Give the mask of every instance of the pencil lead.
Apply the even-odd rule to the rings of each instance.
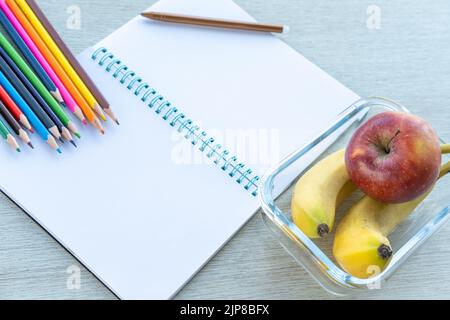
[[[30,142],[27,143],[27,144],[30,148],[34,149],[34,147],[32,143]]]
[[[35,132],[33,128],[30,128],[29,130],[33,135]]]
[[[62,152],[60,148],[57,148],[56,151],[60,154],[62,154]]]
[[[117,118],[110,107],[109,106],[103,110],[117,125],[121,125],[120,124]]]
[[[106,134],[105,133],[103,126],[102,126],[100,121],[96,116],[93,121],[93,125],[97,128],[102,135]]]
[[[65,143],[64,139],[61,137],[59,137],[59,140],[61,143]]]
[[[103,114],[101,114],[99,115],[101,119],[105,122],[107,121],[107,119],[105,115]]]
[[[16,151],[20,153],[21,151],[21,149],[20,148],[16,148]]]
[[[69,142],[76,148],[77,148],[77,144],[72,140]]]
[[[79,140],[81,137],[80,133],[76,132],[74,134]]]
[[[86,119],[83,119],[82,122],[84,125],[87,125],[88,123]]]

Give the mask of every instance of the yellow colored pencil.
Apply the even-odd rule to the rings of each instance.
[[[78,89],[82,95],[86,100],[91,108],[97,113],[98,113],[102,120],[106,121],[106,118],[99,103],[97,101],[93,95],[74,69],[45,28],[34,13],[33,11],[25,0],[14,0],[20,8],[33,26],[36,31],[66,72],[69,77]]]

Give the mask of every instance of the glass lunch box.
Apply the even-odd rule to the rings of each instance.
[[[288,156],[277,165],[268,171],[261,179],[259,197],[262,208],[262,215],[264,222],[284,248],[299,264],[303,266],[322,287],[333,294],[342,295],[349,294],[357,290],[380,289],[384,283],[417,248],[446,222],[450,215],[449,195],[450,185],[450,179],[444,177],[437,183],[432,192],[425,200],[409,217],[405,219],[389,237],[394,253],[387,267],[381,273],[375,274],[366,280],[352,276],[339,267],[332,254],[332,248],[335,229],[343,215],[353,202],[344,203],[338,210],[333,232],[323,239],[309,239],[291,220],[290,203],[284,205],[278,200],[274,198],[274,192],[277,188],[277,182],[286,170],[301,163],[302,168],[299,177],[318,161],[334,151],[344,148],[357,128],[374,115],[386,111],[398,111],[409,112],[406,108],[393,101],[378,97],[360,99],[339,115],[337,120],[312,141]],[[291,197],[293,188],[289,188],[283,198]],[[443,155],[443,163],[450,160],[449,156]]]

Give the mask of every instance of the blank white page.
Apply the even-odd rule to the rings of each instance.
[[[200,152],[150,109],[94,61],[90,57],[94,49],[90,48],[78,58],[111,103],[121,122],[120,127],[108,122],[105,136],[101,136],[91,127],[82,127],[78,150],[64,145],[63,155],[58,155],[35,137],[36,150],[26,150],[21,154],[12,153],[6,144],[0,144],[0,188],[71,252],[118,296],[125,299],[164,299],[172,297],[257,210],[258,200],[216,166],[205,161]],[[302,145],[348,105],[357,99],[356,95],[331,78],[272,35],[182,26],[153,22],[137,17],[95,47],[104,46],[125,62],[170,101],[226,146],[258,174],[262,174],[267,165]],[[154,10],[239,19],[251,19],[243,10],[228,0],[166,0],[155,4]],[[277,153],[273,156],[265,143],[267,133],[277,138],[268,144]],[[242,133],[257,144],[240,143]]]

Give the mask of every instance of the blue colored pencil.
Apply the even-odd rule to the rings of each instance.
[[[55,125],[64,138],[70,141],[75,147],[76,145],[68,129],[64,125],[58,117],[52,110],[45,100],[41,96],[25,75],[24,75],[20,69],[9,56],[4,49],[0,47],[0,69],[14,86],[19,93],[29,105],[31,107],[36,104],[41,107]],[[50,128],[45,121],[41,121],[46,125],[49,130],[57,139],[59,135],[56,130],[57,136],[55,136],[55,132],[49,129]],[[35,112],[39,116],[39,113]]]
[[[13,71],[6,62],[3,58],[0,58],[0,71],[5,75],[8,80],[14,87],[18,93],[32,110],[44,125],[51,134],[57,139],[61,139],[61,134],[56,124],[48,114],[44,108],[38,104],[38,103]]]
[[[5,75],[0,70],[0,84],[14,101],[17,105],[27,117],[31,124],[35,130],[41,137],[45,141],[54,149],[60,153],[62,153],[55,139],[24,100],[9,81]]]
[[[58,102],[65,102],[60,94],[58,89],[46,72],[37,60],[31,51],[21,37],[14,27],[8,19],[2,10],[0,10],[0,23],[5,29],[8,33],[24,57],[30,65],[34,70],[44,85],[55,98]]]

